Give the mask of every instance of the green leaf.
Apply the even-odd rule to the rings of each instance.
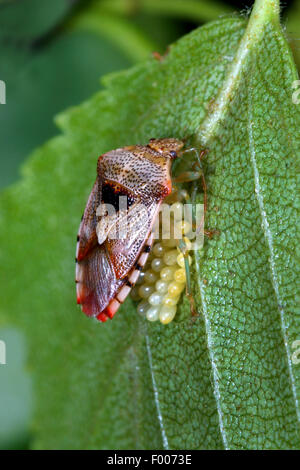
[[[3,163],[0,181],[1,186],[12,182],[16,177],[19,164],[37,145],[41,145],[45,140],[56,134],[57,130],[53,122],[53,116],[67,107],[78,103],[87,98],[99,88],[99,79],[102,74],[111,72],[128,66],[132,64],[117,48],[105,39],[90,33],[77,31],[63,34],[55,40],[33,53],[27,58],[26,65],[20,64],[18,60],[14,62],[13,72],[6,79],[6,104],[0,107],[0,137],[3,155],[10,155]]]
[[[209,21],[215,19],[221,15],[232,13],[232,7],[225,3],[217,0],[211,0],[208,2],[205,0],[138,0],[138,2],[130,0],[94,0],[94,3],[99,3],[103,9],[104,8],[115,13],[129,14],[139,12],[139,11],[152,14],[170,16],[188,19],[194,21]]]
[[[292,51],[293,51],[294,59],[299,72],[300,68],[300,46],[299,42],[300,36],[300,1],[294,1],[291,8],[287,11],[286,18],[286,26],[288,37]]]
[[[63,19],[70,10],[73,5],[69,0],[53,0],[50,2],[47,0],[31,0],[13,1],[5,0],[0,6],[0,36],[1,40],[5,40],[6,44],[12,44],[19,47],[21,46],[25,48],[29,46],[31,41],[40,37],[50,31]]]
[[[279,24],[277,2],[270,0],[257,2],[248,24],[240,17],[227,18],[206,25],[180,40],[161,63],[152,59],[126,72],[105,79],[106,88],[84,104],[58,117],[57,122],[64,133],[37,150],[23,169],[23,180],[3,194],[1,202],[1,244],[0,261],[3,291],[0,312],[3,324],[13,322],[25,330],[31,345],[29,362],[34,372],[37,401],[34,424],[35,448],[111,448],[240,449],[297,448],[299,444],[299,366],[292,358],[294,340],[299,339],[299,326],[295,303],[296,285],[296,165],[299,154],[299,108],[292,101],[292,84],[296,77],[296,70]],[[74,262],[75,240],[80,216],[95,177],[97,156],[107,150],[131,143],[145,143],[151,137],[173,136],[181,138],[192,135],[197,145],[210,148],[205,164],[209,202],[207,227],[219,229],[219,235],[205,242],[203,256],[196,254],[193,273],[194,291],[200,315],[192,321],[186,298],[176,321],[167,326],[147,323],[137,315],[133,304],[129,299],[112,322],[101,324],[85,317],[75,305]]]
[[[1,78],[6,84],[6,105],[0,107],[0,138],[3,155],[10,156],[4,159],[0,176],[0,188],[17,179],[19,165],[32,150],[57,133],[57,131],[52,118],[67,107],[81,102],[99,89],[99,76],[133,65],[133,61],[123,54],[118,46],[103,35],[80,31],[65,32],[57,28],[71,8],[71,2],[64,0],[55,0],[51,2],[43,0],[24,0],[17,2],[11,2],[0,6],[0,34]]]
[[[46,34],[50,35],[56,27],[60,24],[71,8],[71,3],[67,0],[54,0],[50,2],[47,0],[32,0],[12,1],[6,0],[0,6],[0,43],[1,65],[1,79],[10,84],[7,93],[10,98],[11,82],[14,82],[20,74],[20,70],[25,66],[35,53],[41,49],[38,42],[45,39]]]
[[[93,0],[89,9],[89,22],[87,18],[82,26],[90,29],[97,30],[107,33],[109,37],[125,49],[126,53],[141,58],[146,58],[145,55],[149,50],[149,46],[151,46],[151,52],[156,51],[164,53],[169,44],[177,39],[186,30],[186,26],[183,20],[191,21],[196,24],[217,19],[222,15],[229,14],[234,11],[232,7],[216,0],[177,0]],[[144,39],[139,39],[138,30],[139,29],[155,42],[155,46]],[[124,35],[115,34],[115,27],[123,31]],[[132,27],[135,23],[136,28]]]
[[[67,27],[72,30],[87,31],[98,34],[102,37],[107,38],[111,43],[116,45],[132,62],[137,62],[148,58],[153,51],[157,49],[157,44],[148,39],[142,31],[124,18],[108,13],[97,4],[92,3],[90,7],[85,10],[80,11],[78,15],[71,19]]]

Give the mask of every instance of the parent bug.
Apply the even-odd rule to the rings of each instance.
[[[152,228],[162,203],[172,192],[171,164],[183,147],[183,141],[171,138],[166,139],[151,139],[146,146],[139,145],[123,147],[101,155],[98,160],[96,181],[87,202],[78,233],[76,255],[76,282],[77,300],[85,314],[103,321],[112,318],[135,284],[147,260],[153,241]],[[180,176],[180,181],[197,179],[199,174],[195,173]],[[120,200],[123,196],[127,202],[125,209],[120,206]],[[189,259],[183,243],[181,247],[184,254],[184,260]],[[125,226],[127,230],[124,236],[119,236]],[[146,212],[142,213],[140,209],[141,205]],[[186,269],[189,262],[184,261]],[[114,209],[109,212],[108,208]]]

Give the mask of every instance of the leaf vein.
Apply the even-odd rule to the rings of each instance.
[[[288,343],[287,331],[287,327],[285,319],[285,313],[279,290],[279,286],[278,277],[276,269],[272,232],[271,232],[265,209],[263,196],[260,181],[259,173],[256,161],[256,156],[255,145],[253,135],[253,116],[251,100],[251,86],[247,88],[249,89],[248,99],[248,124],[249,146],[251,162],[253,167],[255,188],[255,192],[259,207],[262,220],[262,224],[266,240],[269,248],[270,256],[269,260],[271,271],[272,282],[277,302],[277,306],[279,311],[281,323],[281,329],[285,348],[287,356],[287,360],[291,387],[294,398],[297,417],[300,423],[300,411],[296,388],[295,378],[293,373],[290,350]]]

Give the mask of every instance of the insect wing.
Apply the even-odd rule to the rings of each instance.
[[[79,230],[77,246],[76,263],[76,280],[77,302],[81,304],[83,312],[89,316],[95,316],[102,312],[109,302],[114,296],[121,286],[122,282],[117,280],[116,276],[110,261],[105,243],[99,246],[96,232],[97,220],[96,213],[96,209],[101,199],[101,185],[99,179],[97,178],[88,201]]]
[[[110,258],[118,279],[124,279],[133,268],[148,238],[156,218],[160,206],[157,202],[153,201],[147,204],[138,204],[129,209],[126,220],[124,222],[124,217],[120,217],[120,220],[117,220],[117,226],[114,232],[122,236],[118,238],[108,238],[106,242]]]

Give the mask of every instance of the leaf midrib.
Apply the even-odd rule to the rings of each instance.
[[[280,27],[278,15],[279,15],[279,0],[256,0],[245,32],[242,38],[233,62],[224,81],[224,83],[216,99],[216,103],[214,108],[214,112],[208,114],[198,130],[199,140],[202,146],[207,146],[210,140],[215,134],[219,124],[226,113],[226,110],[231,98],[241,79],[242,71],[250,51],[254,44],[259,42],[264,32],[267,19]]]

